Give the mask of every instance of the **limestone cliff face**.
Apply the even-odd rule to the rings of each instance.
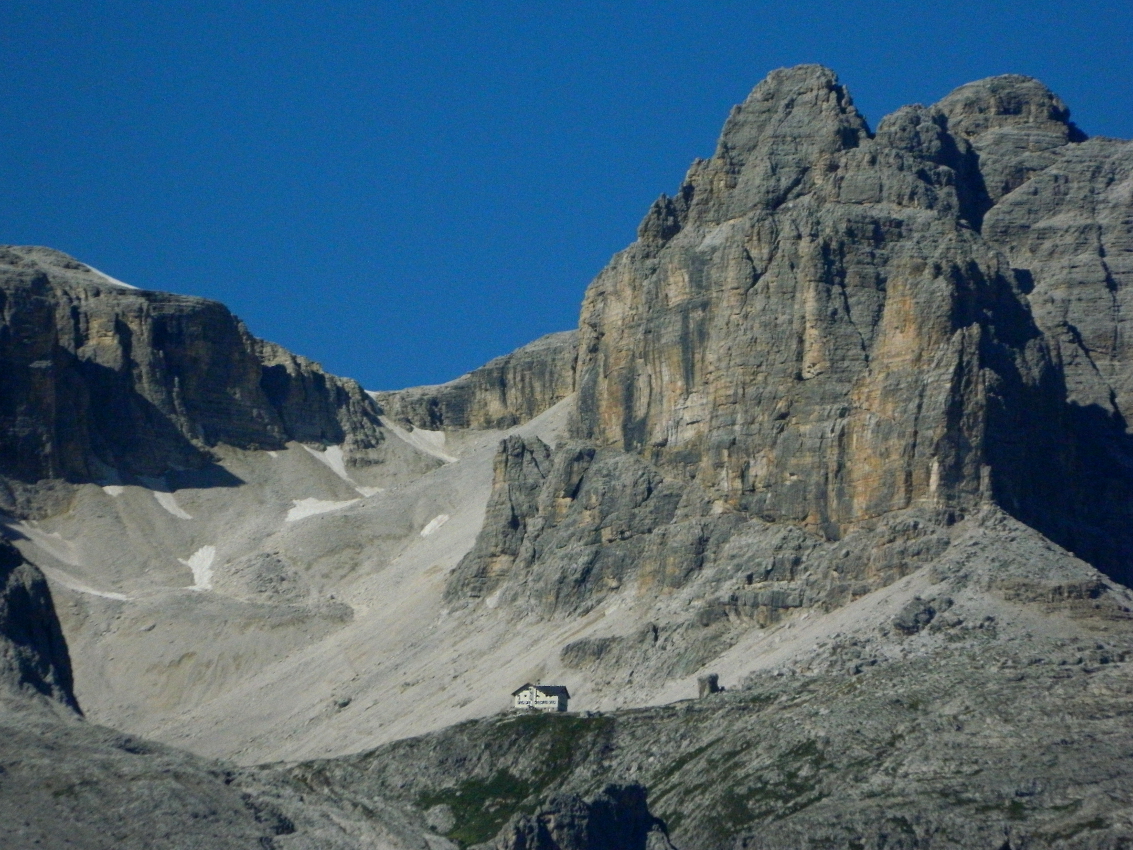
[[[288,351],[277,344],[254,339],[254,350],[261,367],[260,386],[271,408],[278,416],[286,438],[308,443],[341,444],[355,462],[365,462],[367,452],[381,445],[384,435],[376,418],[377,410],[372,400],[355,381],[326,373],[317,363]]]
[[[731,511],[722,516],[700,488],[680,481],[666,480],[656,467],[634,455],[575,442],[560,444],[554,453],[539,440],[512,437],[502,443],[496,458],[495,481],[481,536],[450,577],[446,594],[449,601],[497,595],[506,607],[542,616],[584,614],[625,585],[640,593],[671,592],[692,580],[720,549],[742,518]]]
[[[0,248],[0,475],[21,483],[43,479],[100,480],[115,470],[126,475],[159,475],[171,469],[200,467],[210,460],[209,447],[222,443],[242,447],[278,448],[288,440],[344,444],[358,459],[383,443],[376,405],[355,382],[325,374],[318,365],[255,338],[223,305],[203,299],[132,289],[117,284],[66,255],[46,248]]]
[[[831,536],[892,511],[918,506],[964,511],[995,491],[1020,501],[1043,484],[1034,477],[1033,457],[1059,458],[1061,378],[1046,340],[1031,318],[1010,265],[972,226],[988,200],[979,176],[980,152],[967,137],[983,127],[968,117],[969,131],[953,135],[948,110],[967,116],[963,104],[905,108],[884,120],[874,138],[832,72],[814,65],[773,72],[728,118],[714,157],[694,164],[676,197],[659,199],[641,225],[638,241],[616,257],[587,290],[580,323],[577,435],[603,445],[638,453],[696,480],[746,512],[793,521]],[[1073,135],[1048,91],[1029,81],[994,109],[1040,113],[1068,139]]]
[[[978,224],[981,213],[1056,161],[1066,145],[1087,140],[1085,134],[1068,120],[1070,113],[1065,103],[1039,81],[1019,75],[1003,75],[963,85],[937,104],[933,111],[944,118],[948,134],[977,168],[963,170],[962,179],[966,189],[985,209],[977,210],[972,222]]]
[[[575,364],[577,357],[577,331],[567,331],[547,335],[511,353],[498,358],[449,383],[373,394],[384,414],[402,424],[431,430],[472,428],[477,429],[507,428],[527,421],[569,395],[573,390]]]
[[[1057,349],[1064,368],[1070,397],[1077,405],[1094,406],[1127,419],[1133,408],[1133,346],[1128,329],[1133,281],[1133,143],[1106,139],[1094,139],[1079,145],[1069,145],[1052,156],[1053,164],[1004,198],[987,213],[983,231],[986,239],[1003,250],[1014,267],[1025,270],[1025,285],[1035,319]]]
[[[655,465],[634,454],[574,441],[561,442],[553,451],[538,439],[513,436],[500,443],[495,462],[495,479],[481,535],[448,578],[445,599],[455,609],[481,601],[516,616],[578,618],[613,600],[668,599],[667,613],[639,633],[567,643],[560,656],[567,667],[592,671],[622,668],[661,680],[688,675],[724,650],[749,627],[771,625],[795,608],[832,609],[890,584],[940,556],[951,544],[946,518],[938,512],[896,511],[833,542],[786,522],[769,523],[732,509],[694,482],[666,476]]]
[[[510,575],[526,538],[528,521],[536,521],[539,511],[539,497],[546,479],[552,470],[551,449],[538,438],[529,442],[518,436],[512,436],[501,442],[493,463],[493,483],[483,527],[471,550],[462,560],[446,585],[446,599],[451,602],[467,598],[479,598],[491,595]]]
[[[1128,582],[1133,576],[1128,566],[1133,555],[1133,483],[1127,470],[1133,468],[1133,448],[1128,427],[1133,401],[1133,352],[1128,333],[1133,277],[1133,143],[1101,138],[1087,140],[1067,119],[1066,107],[1049,93],[1040,98],[1037,82],[1008,76],[963,87],[943,101],[951,126],[959,127],[979,153],[979,173],[993,203],[983,217],[982,237],[1002,253],[1014,268],[1037,326],[1042,330],[1064,376],[1069,451],[1048,511],[1015,511],[1058,541]],[[1029,107],[1016,94],[1028,93]],[[1049,459],[1041,458],[1036,463],[1052,466]]]

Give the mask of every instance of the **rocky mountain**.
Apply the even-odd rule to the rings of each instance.
[[[965,86],[934,107],[908,107],[885,119],[873,136],[830,71],[807,66],[773,73],[730,116],[713,159],[695,163],[675,197],[659,199],[641,225],[639,240],[616,257],[591,285],[583,304],[572,444],[502,445],[483,533],[448,582],[447,598],[454,603],[485,597],[537,616],[579,615],[626,588],[688,595],[686,623],[731,620],[768,624],[790,610],[837,606],[885,586],[946,552],[954,523],[988,502],[999,505],[1121,580],[1129,580],[1129,443],[1114,388],[1104,385],[1111,402],[1087,404],[1066,368],[1068,345],[1040,329],[1030,305],[1054,273],[1008,256],[1012,241],[1038,238],[1023,224],[1012,238],[999,222],[1018,192],[1036,199],[1030,180],[1066,179],[1061,163],[1093,158],[1115,175],[1115,143],[1086,141],[1057,97],[1035,80],[1007,76]],[[1111,251],[1120,255],[1132,232],[1129,204],[1104,212]],[[685,663],[697,667],[722,648],[697,635]],[[599,644],[577,646],[570,654],[600,652],[609,666],[615,654]],[[626,667],[641,671],[641,655],[632,652]],[[1113,335],[1121,313],[1116,300],[1109,324]],[[1094,244],[1097,264],[1108,251]]]
[[[961,524],[955,549],[922,573],[908,578],[900,595],[865,597],[847,608],[833,634],[799,621],[779,636],[796,646],[779,655],[792,663],[755,673],[721,693],[663,706],[582,716],[514,716],[474,721],[358,755],[297,766],[296,776],[357,795],[398,798],[428,813],[440,831],[467,845],[502,847],[938,847],[1120,847],[1133,830],[1128,790],[1129,590],[1108,584],[1080,594],[1064,584],[1077,570],[1070,559],[1030,530],[993,509]],[[565,820],[563,799],[597,800],[609,783],[646,789],[646,812],[627,802],[624,810],[642,826],[622,844],[544,843],[528,838],[537,822]],[[1029,575],[1019,568],[1029,558]]]
[[[966,86],[933,107],[909,107],[886,118],[872,136],[845,90],[828,70],[809,66],[772,73],[729,117],[714,157],[694,165],[674,198],[660,198],[641,225],[640,240],[613,260],[586,292],[580,327],[578,436],[640,455],[699,482],[744,513],[793,522],[831,538],[897,510],[919,506],[962,514],[989,497],[1097,563],[1122,571],[1129,551],[1125,519],[1105,518],[1114,499],[1091,498],[1097,477],[1124,493],[1125,479],[1107,473],[1128,458],[1123,426],[1103,384],[1090,399],[1067,389],[1066,346],[1044,334],[1029,305],[1058,286],[1053,273],[1024,260],[1013,244],[1037,239],[1027,220],[1042,212],[999,212],[1044,194],[1030,179],[1072,182],[1076,160],[1111,163],[1114,144],[1084,141],[1061,102],[1037,81],[1008,76]],[[1118,251],[1129,237],[1127,210],[1106,238]],[[1094,256],[1105,254],[1100,226],[1079,225],[1099,233]],[[1114,351],[1113,380],[1123,369]]]
[[[45,576],[6,541],[0,541],[0,814],[6,847],[146,848],[150,847],[219,848],[272,847],[278,839],[298,848],[410,847],[431,850],[452,847],[446,841],[427,842],[424,821],[395,806],[372,802],[365,816],[276,772],[242,773],[230,764],[213,761],[83,721],[73,692],[70,659]]]
[[[128,288],[47,248],[7,248],[0,257],[0,459],[8,578],[0,617],[8,734],[0,760],[0,807],[24,823],[20,846],[62,846],[71,823],[92,847],[115,829],[106,812],[148,813],[155,826],[121,840],[174,846],[582,848],[1119,848],[1133,838],[1128,694],[1133,693],[1133,455],[1127,423],[1131,366],[1124,335],[1125,292],[1133,275],[1133,142],[1086,138],[1060,99],[1035,79],[1008,75],[965,85],[935,105],[903,107],[872,130],[832,71],[807,65],[773,72],[729,115],[715,153],[649,209],[637,237],[586,289],[578,331],[550,335],[447,384],[373,394],[251,334],[219,303]],[[507,714],[508,694],[525,680],[567,684],[575,711],[563,717]]]
[[[34,484],[41,500],[45,481],[119,483],[191,470],[216,472],[212,448],[220,444],[249,449],[281,449],[288,441],[343,446],[352,465],[382,464],[387,451],[376,405],[355,382],[326,374],[317,364],[254,337],[223,305],[202,299],[130,288],[59,252],[44,248],[6,247],[0,253],[0,309],[2,313],[0,415],[0,472],[6,485],[0,494],[5,511],[18,515],[31,509],[23,490]]]

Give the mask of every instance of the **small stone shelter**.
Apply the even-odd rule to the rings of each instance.
[[[547,685],[526,683],[513,693],[513,705],[515,709],[538,710],[552,712],[566,712],[570,696],[568,690],[565,686],[555,685]]]

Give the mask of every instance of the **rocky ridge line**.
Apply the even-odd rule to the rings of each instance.
[[[35,510],[36,499],[51,481],[110,483],[123,475],[156,477],[186,469],[208,469],[213,459],[210,449],[220,443],[243,448],[280,449],[289,439],[319,445],[343,445],[349,464],[381,463],[384,438],[377,407],[356,382],[327,374],[317,364],[254,337],[223,305],[203,299],[134,289],[119,284],[62,253],[45,248],[7,247],[0,249],[0,473],[7,481],[0,491],[0,507],[12,514]]]
[[[430,430],[473,429],[505,429],[530,420],[573,392],[574,370],[577,357],[577,331],[566,331],[547,335],[446,384],[419,387],[371,394],[384,414],[400,424]]]

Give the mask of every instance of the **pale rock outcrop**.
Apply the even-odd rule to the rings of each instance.
[[[400,424],[431,430],[456,429],[503,429],[525,422],[567,397],[573,390],[574,371],[577,354],[577,331],[566,331],[547,335],[448,383],[372,394],[384,414]]]

